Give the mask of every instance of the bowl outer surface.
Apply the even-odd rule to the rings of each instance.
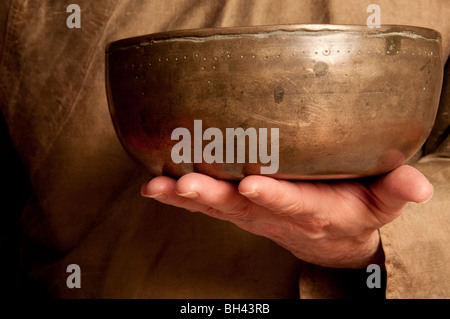
[[[396,168],[418,151],[430,132],[435,119],[442,82],[440,34],[432,30],[412,27],[386,26],[381,29],[349,26],[309,26],[207,29],[168,32],[117,41],[108,46],[106,56],[107,70],[106,79],[109,107],[118,136],[128,153],[147,167],[153,175],[167,175],[178,177],[190,172],[200,172],[220,179],[239,180],[248,175],[259,174],[261,167],[270,166],[259,158],[256,163],[250,163],[248,155],[251,151],[247,140],[247,157],[244,163],[206,163],[174,163],[170,152],[179,141],[170,139],[175,128],[187,128],[192,134],[192,158],[194,154],[194,120],[201,120],[202,132],[209,128],[216,128],[223,132],[223,158],[226,158],[226,128],[255,129],[258,134],[263,127],[269,131],[267,141],[270,154],[272,129],[278,129],[278,171],[270,176],[283,179],[330,179],[368,176],[381,174]],[[201,150],[211,141],[200,139]],[[234,150],[237,155],[237,141]]]

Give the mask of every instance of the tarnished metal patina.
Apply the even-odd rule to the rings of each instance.
[[[130,155],[147,167],[151,174],[178,177],[190,172],[197,172],[228,180],[239,180],[248,175],[259,173],[263,163],[174,163],[170,151],[179,141],[170,139],[174,129],[182,127],[194,132],[194,120],[202,120],[203,130],[209,127],[219,128],[225,134],[227,128],[256,128],[279,128],[279,167],[277,173],[269,175],[281,179],[328,179],[370,176],[385,173],[399,166],[418,151],[431,131],[435,119],[442,82],[441,38],[439,33],[430,29],[407,26],[383,26],[377,30],[364,26],[316,25],[281,25],[271,26],[186,30],[161,33],[120,40],[109,44],[106,51],[106,77],[108,101],[116,131],[124,147]],[[204,146],[210,141],[202,141]]]

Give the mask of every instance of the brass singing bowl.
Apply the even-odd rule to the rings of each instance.
[[[366,26],[334,25],[279,25],[271,26],[185,30],[153,34],[120,40],[109,44],[106,50],[106,83],[109,108],[117,134],[125,150],[148,169],[151,174],[178,177],[191,172],[203,173],[216,178],[228,180],[239,180],[248,175],[261,173],[261,168],[269,165],[259,160],[255,163],[234,161],[205,163],[205,161],[175,163],[171,155],[172,149],[179,141],[171,137],[175,128],[185,128],[192,132],[192,154],[194,154],[194,120],[201,120],[203,131],[209,128],[219,128],[223,134],[223,155],[226,151],[225,134],[227,128],[267,128],[269,133],[273,127],[279,130],[279,165],[276,173],[267,175],[281,179],[328,179],[364,177],[386,173],[401,165],[418,151],[430,133],[436,116],[443,76],[440,34],[436,31],[420,27],[390,25],[372,29]],[[205,147],[210,141],[205,139],[200,146]]]

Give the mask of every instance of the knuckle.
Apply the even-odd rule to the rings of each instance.
[[[303,206],[300,200],[298,200],[281,208],[275,211],[276,214],[283,216],[288,216],[303,212]]]
[[[272,211],[277,214],[283,216],[288,216],[304,212],[304,204],[302,198],[295,198],[295,200],[291,199],[285,199],[278,197],[273,197],[268,199],[266,205],[271,208]]]
[[[249,220],[250,218],[253,207],[252,203],[248,201],[245,201],[238,204],[232,209],[228,212],[227,211],[227,215],[234,218],[244,220]]]
[[[312,216],[313,217],[295,218],[295,223],[291,224],[296,228],[301,229],[304,235],[311,239],[319,239],[325,237],[329,232],[330,226],[331,228],[331,223],[329,219],[324,217]]]
[[[281,227],[272,223],[262,222],[260,224],[259,222],[259,227],[262,231],[264,233],[270,235],[269,237],[273,239],[277,239],[282,237],[285,232]]]
[[[228,220],[228,219],[225,214],[221,211],[215,208],[211,207],[204,208],[206,209],[201,210],[201,212],[211,217],[222,220]]]

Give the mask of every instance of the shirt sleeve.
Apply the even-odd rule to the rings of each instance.
[[[386,298],[448,298],[450,294],[450,270],[448,266],[450,262],[450,140],[449,132],[450,122],[449,112],[450,108],[450,68],[448,62],[447,64],[439,108],[434,127],[424,147],[425,156],[413,165],[429,179],[434,188],[433,198],[428,202],[420,204],[410,203],[404,213],[397,219],[381,228],[380,233],[385,256],[385,263],[387,275]]]
[[[448,298],[450,294],[450,241],[450,120],[449,112],[450,108],[450,68],[448,62],[447,64],[440,104],[435,125],[424,148],[425,156],[413,165],[429,179],[434,188],[433,196],[429,202],[421,204],[411,203],[399,218],[381,228],[380,233],[386,260],[387,279],[386,298]]]

